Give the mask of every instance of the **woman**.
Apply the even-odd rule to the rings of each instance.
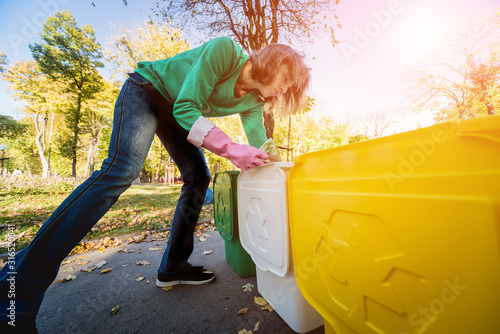
[[[188,261],[193,249],[193,234],[210,180],[210,175],[201,147],[230,160],[238,167],[244,170],[263,164],[268,157],[266,153],[258,149],[266,140],[262,111],[265,102],[272,104],[280,103],[281,109],[291,112],[297,109],[309,80],[309,68],[304,64],[301,56],[288,46],[273,44],[248,57],[237,44],[227,37],[221,37],[168,59],[151,62],[140,62],[135,72],[130,74],[122,89],[115,106],[113,129],[107,158],[100,169],[77,188],[46,221],[30,244],[15,257],[15,268],[7,266],[0,272],[0,320],[3,328],[13,329],[6,322],[10,320],[8,308],[13,299],[8,297],[9,283],[15,278],[16,329],[36,332],[35,319],[46,289],[56,277],[60,264],[67,255],[84,237],[139,175],[153,139],[156,133],[179,168],[184,183],[173,218],[170,237],[158,271],[157,286],[164,287],[179,284],[203,284],[214,280],[215,274],[200,267],[193,267]],[[237,144],[206,118],[223,116],[239,114],[250,145]]]

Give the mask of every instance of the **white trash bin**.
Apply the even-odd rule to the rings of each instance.
[[[323,318],[306,300],[298,287],[293,266],[289,227],[288,210],[288,191],[287,187],[288,175],[294,162],[280,162],[260,166],[241,172],[238,178],[238,213],[239,235],[242,246],[250,255],[256,266],[258,291],[290,327],[295,331],[301,333],[306,333],[323,325]]]

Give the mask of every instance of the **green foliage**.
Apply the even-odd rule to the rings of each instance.
[[[26,130],[26,125],[22,123],[17,121],[13,118],[9,116],[0,115],[0,138],[3,138],[14,139],[19,136],[23,134]]]
[[[76,21],[69,11],[65,12],[58,12],[54,16],[50,16],[44,25],[41,37],[45,44],[35,44],[30,46],[33,56],[39,65],[42,72],[45,73],[55,80],[61,80],[74,83],[69,87],[80,89],[88,87],[92,90],[91,79],[97,78],[97,69],[105,66],[100,60],[102,56],[100,44],[96,42],[94,31],[91,26],[86,25],[82,28],[77,27]]]
[[[36,144],[32,138],[36,137],[36,133],[33,124],[29,118],[24,119],[19,121],[17,121],[25,126],[25,131],[19,136],[13,139],[2,139],[1,143],[6,145],[8,149],[5,153],[5,157],[10,157],[9,166],[10,173],[16,167],[21,170],[25,170],[38,175],[42,170],[39,156]]]
[[[56,137],[55,142],[57,145],[58,150],[57,152],[61,157],[69,159],[73,158],[73,154],[75,151],[74,143],[73,139],[70,134],[66,132],[66,133],[61,134]]]

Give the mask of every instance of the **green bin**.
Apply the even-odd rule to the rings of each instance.
[[[241,277],[247,277],[256,275],[256,268],[254,263],[250,256],[242,246],[239,239],[237,201],[237,179],[240,171],[227,171],[220,173],[216,173],[214,179],[213,185],[214,201],[214,219],[216,228],[225,242],[225,248],[226,260]]]

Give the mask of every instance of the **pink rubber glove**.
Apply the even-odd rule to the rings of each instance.
[[[187,139],[197,147],[201,146],[210,151],[222,157],[228,158],[234,165],[243,170],[247,170],[256,166],[263,165],[264,163],[263,159],[269,159],[267,153],[252,146],[248,145],[234,143],[225,133],[204,117],[200,117],[193,125]]]

